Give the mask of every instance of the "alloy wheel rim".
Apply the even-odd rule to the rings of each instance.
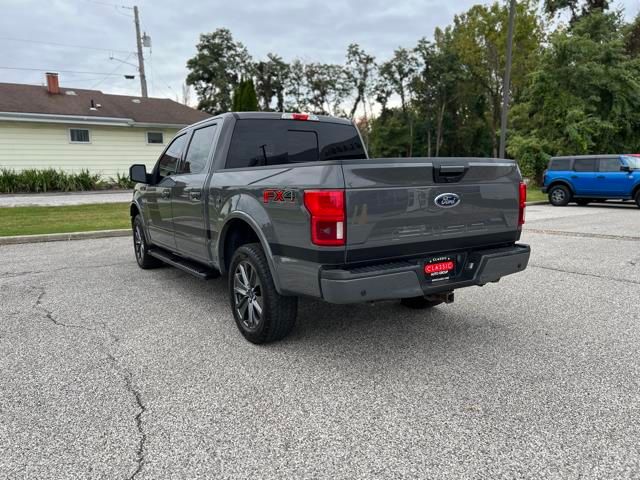
[[[134,230],[134,247],[137,261],[141,261],[144,246],[142,237],[139,226],[135,226],[137,227]]]
[[[554,201],[556,202],[560,202],[564,200],[565,196],[564,191],[560,189],[556,189],[555,191],[554,189],[552,196]]]
[[[235,308],[237,315],[246,330],[254,330],[258,328],[263,317],[263,299],[261,283],[256,270],[250,262],[246,261],[242,261],[237,266],[234,273],[233,286],[233,291]]]

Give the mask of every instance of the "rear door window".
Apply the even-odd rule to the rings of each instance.
[[[366,154],[356,129],[352,125],[337,123],[271,119],[241,119],[236,122],[226,163],[226,168],[241,168],[342,159],[366,159]]]
[[[595,158],[576,158],[574,164],[574,170],[577,172],[595,172],[597,169],[597,163]]]
[[[571,159],[567,158],[560,158],[558,159],[552,159],[550,162],[549,166],[549,170],[556,171],[563,171],[570,170],[571,168]]]
[[[599,160],[599,172],[620,172],[620,168],[621,164],[619,158],[603,158]]]

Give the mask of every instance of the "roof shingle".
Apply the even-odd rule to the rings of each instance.
[[[171,124],[188,125],[210,117],[207,113],[189,107],[169,99],[134,97],[130,96],[106,94],[101,91],[69,88],[60,88],[61,94],[50,94],[45,86],[5,83],[0,83],[0,112],[66,115],[89,117],[106,117],[131,119],[137,123]],[[92,99],[95,105],[101,105],[95,110],[90,109]]]

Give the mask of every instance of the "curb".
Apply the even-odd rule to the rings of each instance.
[[[538,201],[526,202],[526,206],[540,205],[547,204],[549,203],[549,202],[545,200],[540,200],[542,201]]]
[[[38,243],[60,241],[82,240],[129,236],[131,233],[131,229],[118,229],[116,230],[106,230],[82,232],[63,233],[51,234],[29,235],[14,236],[0,237],[0,245],[10,245],[32,243]]]

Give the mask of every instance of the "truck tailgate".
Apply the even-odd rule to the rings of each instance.
[[[347,216],[346,259],[349,263],[429,254],[512,243],[519,239],[520,231],[518,226],[520,173],[515,162],[508,160],[463,158],[447,159],[408,158],[404,159],[372,159],[365,161],[343,161],[343,170],[345,179]]]

